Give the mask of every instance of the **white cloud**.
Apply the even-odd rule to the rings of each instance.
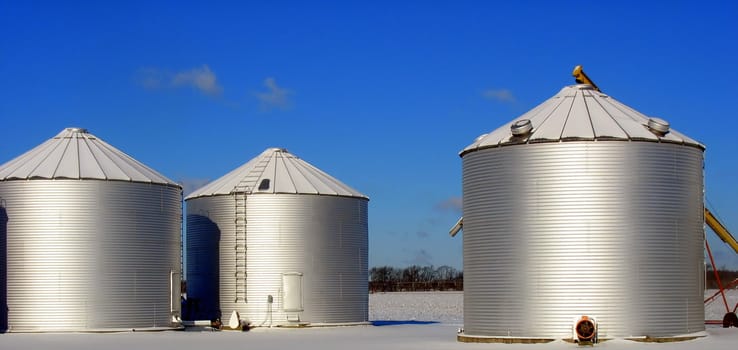
[[[152,67],[148,67],[139,69],[136,75],[136,79],[137,83],[146,89],[178,88],[187,87],[191,87],[207,95],[215,96],[219,95],[223,92],[223,88],[219,85],[215,73],[211,71],[208,65],[204,65],[201,67],[193,68],[188,70],[172,73],[160,68]]]
[[[291,104],[289,97],[292,93],[290,90],[281,87],[277,85],[276,81],[273,77],[269,77],[264,80],[264,85],[267,89],[267,91],[254,94],[260,102],[262,109],[267,110],[274,108],[285,109],[289,108]]]
[[[210,179],[200,178],[183,178],[178,181],[183,188],[183,195],[186,196],[210,182]]]
[[[160,69],[148,67],[139,69],[136,76],[136,80],[138,84],[147,89],[157,89],[161,87],[164,80],[165,80],[164,74]]]
[[[444,212],[448,211],[460,214],[462,212],[462,208],[463,202],[462,198],[458,196],[454,196],[446,199],[438,203],[434,206],[436,210]]]
[[[171,80],[171,84],[176,87],[185,86],[191,86],[208,95],[219,95],[224,89],[218,84],[216,76],[206,64],[201,67],[192,69],[176,73]]]
[[[507,89],[490,89],[483,91],[482,96],[487,99],[494,100],[499,102],[510,103],[515,103],[515,98],[511,91]]]

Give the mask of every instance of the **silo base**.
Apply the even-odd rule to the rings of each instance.
[[[9,333],[114,333],[137,332],[152,332],[175,331],[181,331],[186,328],[182,325],[177,326],[161,327],[131,328],[55,328],[51,327],[28,329],[12,329],[12,327],[5,332]]]
[[[678,342],[694,340],[699,338],[703,338],[707,336],[707,334],[705,331],[700,332],[682,335],[667,337],[652,337],[648,336],[638,337],[627,337],[624,339],[637,342],[660,343]]]
[[[485,336],[472,335],[468,335],[463,333],[457,334],[457,341],[461,342],[470,343],[492,343],[515,344],[537,344],[553,342],[556,339],[548,338],[538,338],[516,337]]]
[[[556,340],[552,338],[537,338],[515,337],[484,336],[472,335],[468,335],[460,332],[457,336],[457,341],[468,343],[491,343],[514,344],[539,344],[552,342]],[[665,343],[687,341],[703,338],[708,335],[704,332],[697,333],[670,337],[651,337],[647,336],[641,337],[627,337],[623,339],[636,342],[661,343]],[[571,343],[575,343],[574,339],[570,338],[561,340]],[[610,338],[603,339],[600,339],[599,342],[604,342],[610,340]]]

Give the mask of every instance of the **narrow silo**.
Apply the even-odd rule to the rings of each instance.
[[[704,270],[703,255],[703,145],[671,129],[665,120],[648,117],[585,84],[563,87],[559,93],[508,124],[478,138],[461,152],[463,172],[464,333],[462,337],[541,339],[577,338],[575,323],[595,319],[599,338],[626,337],[670,337],[704,330],[703,287]]]
[[[348,324],[368,321],[368,273],[367,269],[368,249],[367,197],[285,150],[278,148],[270,148],[240,167],[186,196],[187,228],[187,277],[188,299],[194,318],[207,319],[223,317],[225,321],[234,310],[254,326],[312,324]]]
[[[7,307],[2,307],[0,319],[7,322],[7,330],[14,332],[82,331],[101,331],[143,329],[167,329],[180,327],[175,321],[180,309],[179,291],[181,263],[181,187],[168,179],[83,129],[67,128],[54,137],[0,167],[0,241],[6,248],[0,256],[4,260]]]

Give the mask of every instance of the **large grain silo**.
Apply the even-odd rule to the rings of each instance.
[[[538,339],[587,338],[595,325],[598,338],[627,337],[670,337],[704,331],[703,284],[703,145],[671,129],[665,120],[648,117],[588,85],[566,86],[556,95],[509,123],[478,138],[461,152],[463,171],[464,332],[458,339],[465,341],[475,338],[505,341]],[[586,334],[578,334],[576,326],[582,326]]]
[[[348,324],[368,321],[367,254],[368,244],[367,197],[285,150],[271,147],[247,163],[187,196],[186,201],[187,223],[187,277],[188,301],[196,319],[227,318],[235,311],[254,326],[317,324]]]
[[[180,309],[179,291],[181,263],[181,187],[168,179],[83,129],[67,128],[54,137],[0,167],[0,241],[6,248],[0,256],[7,268],[3,284],[7,289],[6,304],[1,307],[2,318],[10,332],[85,331],[102,331],[140,329],[167,329],[180,327],[175,321]]]

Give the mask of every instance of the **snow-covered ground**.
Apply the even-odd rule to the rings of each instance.
[[[443,323],[456,324],[459,328],[463,323],[463,292],[394,292],[392,293],[375,293],[369,295],[369,319],[373,321],[432,321]]]
[[[580,347],[561,341],[545,344],[478,344],[460,343],[456,341],[456,330],[463,322],[463,292],[417,292],[413,293],[379,293],[370,295],[370,318],[376,325],[364,326],[295,329],[261,328],[245,332],[174,331],[97,334],[78,333],[56,334],[0,334],[0,350],[23,349],[114,349],[126,350],[141,349],[205,350],[212,349],[301,349],[305,350],[330,349],[370,350],[385,349],[457,349],[464,350],[532,348],[537,349],[575,349]],[[617,339],[598,344],[594,348],[622,350],[639,349],[702,349],[735,350],[738,343],[738,328],[724,329],[718,326],[707,326],[707,337],[695,340],[675,343],[640,343]],[[720,299],[708,306],[707,318],[723,319],[724,303]],[[732,308],[738,300],[738,290],[732,290],[729,296]]]
[[[725,303],[719,294],[714,300],[705,305],[705,320],[722,320],[726,312]],[[732,310],[738,302],[738,289],[733,289],[726,292],[726,299],[730,309]],[[718,290],[707,290],[705,293],[705,298],[712,296]]]

